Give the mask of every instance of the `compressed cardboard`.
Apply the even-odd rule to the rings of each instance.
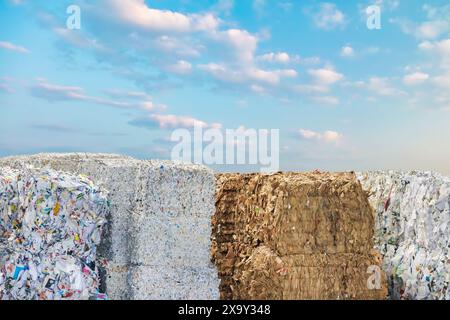
[[[373,250],[373,233],[374,217],[366,195],[353,173],[278,173],[273,175],[261,174],[217,174],[216,213],[213,219],[213,231],[212,258],[218,268],[221,281],[220,290],[222,299],[383,299],[386,295],[385,275],[381,272],[379,289],[372,290],[368,288],[367,282],[370,276],[366,270],[371,266],[381,266],[380,256]]]

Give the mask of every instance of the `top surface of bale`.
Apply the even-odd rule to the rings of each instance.
[[[94,161],[101,165],[110,166],[135,166],[139,164],[145,164],[152,167],[159,167],[163,165],[169,168],[174,168],[179,170],[202,171],[208,171],[212,173],[212,170],[205,166],[201,165],[184,163],[180,161],[162,160],[141,160],[128,156],[116,154],[92,153],[38,153],[40,154],[27,155],[11,156],[0,158],[0,164],[6,165],[11,164],[31,164],[36,163],[52,165],[54,163],[70,163],[70,164]]]

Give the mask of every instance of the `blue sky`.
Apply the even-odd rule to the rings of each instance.
[[[282,170],[305,170],[430,169],[450,174],[450,6],[447,1],[380,0],[364,1],[272,1],[266,0],[222,1],[186,0],[177,1],[111,0],[87,1],[0,0],[0,155],[70,151],[123,153],[142,158],[169,158],[172,145],[166,140],[174,128],[188,127],[200,120],[206,127],[272,129],[280,129],[280,161]],[[374,4],[381,6],[381,30],[367,29],[365,7]],[[67,7],[74,4],[81,8],[81,29],[70,30],[66,27]]]

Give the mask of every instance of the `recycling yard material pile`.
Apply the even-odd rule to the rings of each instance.
[[[429,172],[380,172],[358,173],[363,186],[371,195],[369,199],[376,211],[376,223],[375,244],[384,257],[384,262],[383,266],[388,276],[390,298],[395,299],[450,299],[450,258],[449,254],[450,234],[450,178]]]
[[[105,267],[101,269],[102,291],[107,293],[110,299],[215,299],[219,298],[217,270],[210,261],[210,254],[211,217],[214,213],[214,174],[204,166],[186,165],[168,161],[143,161],[124,156],[97,154],[38,154],[40,155],[12,157],[0,159],[0,167],[5,166],[20,168],[32,165],[38,168],[49,168],[89,176],[97,183],[109,191],[108,199],[111,205],[110,213],[107,218],[108,225],[98,251],[98,259],[105,262]]]
[[[189,165],[168,161],[143,161],[124,156],[101,154],[37,154],[39,155],[0,158],[0,299],[218,299],[383,299],[388,296],[393,299],[450,299],[449,281],[450,277],[449,238],[450,224],[450,178],[427,172],[314,173],[242,174],[219,174],[214,177],[212,171],[203,166]]]
[[[371,270],[380,270],[381,258],[373,249],[373,213],[366,196],[354,174],[350,173],[337,174],[321,173],[282,173],[273,175],[251,174],[217,174],[216,207],[216,214],[213,220],[213,235],[212,254],[213,260],[217,266],[221,280],[220,290],[222,299],[384,299],[387,294],[385,275],[381,272],[378,273],[378,282],[372,287],[368,285]]]
[[[96,186],[86,177],[76,177],[50,170],[36,170],[32,169],[18,170],[0,167],[0,300],[19,299],[103,299],[104,295],[99,292],[99,281],[96,260],[96,249],[99,244],[106,215],[109,209],[105,192]]]

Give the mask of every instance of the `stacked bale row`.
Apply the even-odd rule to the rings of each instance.
[[[390,299],[450,299],[450,257],[449,253],[450,243],[450,178],[432,172],[409,172],[379,171],[358,174],[363,186],[370,194],[370,201],[376,211],[375,242],[376,247],[383,256],[383,267],[388,277]]]
[[[378,267],[381,263],[379,256],[373,250],[373,213],[366,196],[354,174],[302,173],[280,173],[272,175],[250,174],[217,174],[216,207],[216,214],[213,219],[213,233],[212,258],[218,268],[221,281],[220,290],[222,299],[382,299],[386,297],[385,277]]]
[[[100,260],[105,261],[102,276],[103,282],[102,292],[106,291],[111,299],[218,299],[218,286],[217,271],[211,263],[209,257],[211,225],[210,220],[214,212],[214,176],[211,171],[202,166],[177,164],[169,161],[142,161],[127,157],[112,155],[86,154],[41,154],[33,156],[13,157],[0,159],[0,165],[21,168],[31,165],[40,168],[50,168],[77,174],[85,174],[108,190],[111,207],[108,223],[98,254]]]

